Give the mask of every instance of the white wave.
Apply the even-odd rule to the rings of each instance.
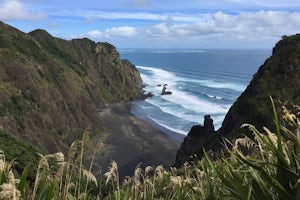
[[[173,132],[179,133],[180,134],[187,135],[188,133],[188,132],[183,130],[174,128],[169,126],[158,120],[154,118],[149,116],[149,118],[155,122],[157,124]]]
[[[178,108],[174,108],[174,106],[171,107],[158,101],[151,99],[146,99],[146,101],[154,106],[158,107],[162,112],[166,113],[181,119],[191,122],[198,122],[202,120],[196,120],[198,119],[194,116],[196,115],[188,114],[186,112],[187,110],[182,109]],[[179,104],[178,106],[180,106]]]
[[[149,72],[152,75],[146,75],[142,73],[141,74],[142,79],[146,84],[150,84],[153,86],[161,85],[167,83],[168,81],[168,84],[173,83],[175,83],[171,80],[175,80],[177,79],[176,75],[172,73],[165,70],[151,67],[137,66],[138,69],[141,69]]]
[[[163,49],[159,49],[157,50],[144,50],[144,52],[148,53],[163,54],[181,53],[203,53],[206,51],[202,50],[191,50],[193,49],[187,50],[182,49],[174,50]]]
[[[184,108],[200,113],[216,114],[225,113],[228,111],[230,105],[220,105],[209,102],[201,99],[196,96],[191,95],[185,92],[177,90],[176,89],[172,90],[174,88],[169,89],[173,92],[172,95],[163,95],[162,98],[173,103],[182,105]]]
[[[172,125],[174,122],[172,117],[166,117],[167,116],[170,115],[183,120],[180,124],[192,124],[190,123],[202,124],[204,115],[208,114],[213,117],[216,127],[220,127],[223,119],[225,115],[228,111],[231,105],[229,104],[219,104],[203,99],[196,94],[188,90],[185,90],[181,81],[190,82],[196,82],[207,86],[225,88],[223,84],[213,81],[197,80],[191,79],[191,80],[176,76],[176,74],[165,70],[152,67],[138,66],[136,67],[142,71],[141,75],[143,80],[148,85],[144,88],[145,91],[154,93],[154,97],[146,99],[145,101],[154,107],[158,108],[161,112],[167,114],[163,121],[159,120],[158,117],[153,116],[149,117],[156,123],[172,131],[186,135],[187,133],[179,127],[175,127]],[[163,84],[168,84],[167,91],[171,91],[172,95],[161,95]],[[222,99],[224,97],[203,93],[209,97],[218,100]],[[232,84],[233,85],[225,85],[227,88],[231,88],[237,91],[236,85]],[[144,110],[151,109],[151,107],[147,106]]]
[[[145,75],[141,73],[142,78],[145,82],[149,84],[150,83],[162,84],[163,81],[168,82],[171,84],[173,83],[173,84],[179,81],[181,81],[200,84],[200,85],[211,88],[226,89],[230,89],[235,91],[240,92],[244,91],[246,88],[246,86],[241,84],[228,82],[223,82],[212,80],[191,79],[186,78],[177,76],[173,73],[165,70],[152,67],[138,66],[136,67],[147,71],[153,74],[150,77]]]
[[[202,80],[204,81],[199,81],[199,82],[204,84],[206,86],[213,88],[222,88],[227,89],[225,88],[241,92],[245,90],[246,86],[240,84],[225,82],[218,82],[211,80]]]
[[[208,97],[220,100],[223,99],[222,97],[210,95],[208,94],[206,94]]]
[[[181,79],[174,74],[165,70],[151,67],[138,66],[138,68],[148,71],[150,75],[141,74],[143,81],[148,84],[145,88],[146,92],[152,92],[156,95],[159,96],[167,101],[177,105],[180,105],[186,109],[200,113],[206,113],[215,114],[226,113],[231,105],[222,105],[216,104],[203,100],[198,97],[190,94],[192,93],[185,92],[181,90],[176,87],[177,82]],[[162,87],[157,85],[168,83],[167,90],[172,92],[172,95],[160,95]],[[161,104],[162,103],[149,98],[148,102],[159,107],[170,114],[172,112],[168,110]],[[221,98],[223,97],[218,97]]]
[[[241,84],[226,82],[221,82],[213,80],[204,80],[186,79],[182,79],[187,82],[198,83],[204,86],[211,88],[228,89],[229,89],[240,92],[244,91],[246,88],[246,86]]]

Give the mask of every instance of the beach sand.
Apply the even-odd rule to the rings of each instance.
[[[120,177],[131,176],[133,175],[135,167],[139,165],[143,168],[149,165],[153,166],[162,165],[166,168],[170,167],[174,163],[176,155],[180,142],[177,141],[171,138],[158,129],[154,127],[146,121],[132,114],[131,109],[132,104],[129,102],[121,102],[123,103],[109,104],[99,113],[101,117],[104,130],[104,132],[108,134],[108,138],[104,142],[104,148],[97,155],[95,162],[96,165],[100,166],[101,174],[105,173],[110,165],[111,160],[115,160],[118,165],[119,173]]]

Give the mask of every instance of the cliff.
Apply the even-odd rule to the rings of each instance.
[[[233,138],[242,131],[243,134],[246,131],[240,130],[240,126],[244,123],[249,123],[254,125],[260,129],[264,126],[272,128],[274,124],[273,119],[272,108],[269,97],[271,96],[274,100],[278,110],[280,111],[282,103],[286,102],[290,105],[298,105],[300,101],[300,34],[299,34],[288,37],[283,37],[283,39],[277,43],[273,50],[271,57],[266,60],[255,75],[246,89],[232,106],[226,116],[219,131],[222,136]]]
[[[279,41],[273,49],[271,57],[267,59],[257,72],[246,89],[231,107],[224,120],[220,129],[208,135],[201,129],[196,129],[193,127],[181,146],[177,153],[176,166],[182,165],[184,161],[188,161],[195,153],[199,159],[203,154],[202,149],[218,151],[222,147],[223,139],[225,138],[230,141],[242,136],[244,134],[251,136],[247,129],[241,129],[240,126],[245,123],[249,123],[255,125],[259,130],[264,126],[271,128],[274,127],[272,107],[269,96],[271,96],[274,100],[278,110],[280,111],[282,103],[285,103],[289,105],[298,105],[300,101],[300,34],[299,34],[288,37],[283,37],[281,41]],[[188,151],[182,147],[189,146],[193,146],[192,151]],[[187,158],[182,160],[177,158]]]
[[[53,37],[43,30],[36,30],[28,34],[23,33],[7,25],[0,23],[0,72],[1,76],[0,85],[0,124],[3,129],[45,150],[52,151],[60,149],[65,146],[66,139],[69,143],[76,138],[83,129],[89,127],[95,130],[102,130],[98,114],[100,108],[104,107],[105,103],[136,98],[140,96],[142,81],[134,65],[125,60],[121,60],[115,47],[107,43],[95,43],[87,39],[79,39],[67,41]],[[56,138],[65,138],[60,141]]]
[[[158,132],[148,127],[144,130],[134,130],[130,134],[130,128],[136,127],[135,123],[143,123],[135,120],[126,119],[130,117],[129,108],[117,106],[118,109],[111,111],[111,103],[133,100],[142,96],[142,80],[135,66],[128,61],[121,59],[119,53],[113,45],[100,42],[96,43],[88,39],[76,39],[69,41],[53,37],[44,30],[36,30],[27,34],[20,31],[10,26],[0,22],[0,149],[7,150],[6,154],[11,158],[18,157],[25,153],[24,157],[29,157],[36,151],[47,153],[61,151],[66,152],[72,142],[82,137],[83,133],[87,128],[90,132],[91,140],[97,141],[104,133],[108,134],[108,138],[105,142],[108,147],[103,150],[103,159],[116,159],[122,156],[126,158],[121,164],[126,165],[134,159],[137,161],[131,165],[136,165],[139,160],[136,155],[141,153],[141,143],[144,132],[150,131]],[[122,141],[122,150],[115,141]],[[128,141],[132,140],[128,134],[135,138],[135,143]],[[149,162],[154,160],[152,153]],[[127,154],[131,151],[136,151],[135,153]],[[157,145],[162,145],[160,140]],[[153,154],[158,154],[154,149]],[[122,126],[127,126],[127,130]],[[127,124],[123,121],[127,120]]]

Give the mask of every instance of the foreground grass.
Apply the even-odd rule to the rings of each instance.
[[[293,114],[285,107],[283,107],[283,115],[279,120],[273,103],[275,133],[264,127],[264,132],[260,132],[253,126],[249,124],[242,125],[251,129],[253,135],[252,139],[246,137],[235,140],[232,144],[228,141],[224,154],[220,159],[216,159],[212,152],[206,153],[203,159],[192,164],[186,164],[180,169],[171,168],[167,170],[160,166],[155,167],[149,166],[144,169],[137,166],[132,177],[126,177],[122,183],[119,179],[117,162],[112,161],[111,166],[105,174],[106,181],[103,185],[92,173],[94,155],[92,156],[90,165],[87,169],[83,165],[84,152],[88,134],[84,134],[83,139],[73,143],[66,157],[61,153],[46,155],[40,155],[40,160],[37,167],[35,182],[30,185],[27,181],[26,168],[20,178],[16,179],[13,172],[13,163],[5,160],[5,153],[0,151],[0,199],[129,199],[248,199],[300,199],[300,107],[295,106]]]

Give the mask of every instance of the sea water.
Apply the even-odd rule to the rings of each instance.
[[[150,92],[154,95],[144,100],[134,101],[133,113],[149,120],[155,125],[162,130],[186,135],[193,125],[203,124],[204,115],[210,115],[214,122],[215,130],[220,127],[225,116],[231,106],[245,89],[258,69],[271,54],[271,49],[220,49],[198,50],[161,50],[153,49],[149,50],[141,49],[133,50],[119,50],[122,58],[130,61],[136,66],[140,73],[145,85],[145,94]],[[168,91],[173,93],[170,95],[161,95],[162,89],[165,84]]]

